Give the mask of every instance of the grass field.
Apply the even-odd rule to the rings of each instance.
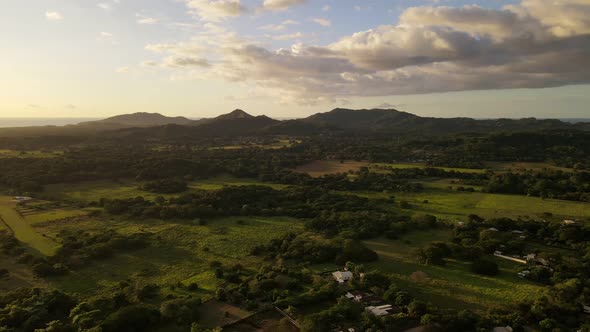
[[[210,147],[209,150],[234,150],[250,148],[271,149],[279,149],[283,148],[290,147],[296,144],[301,143],[301,140],[293,140],[285,138],[286,139],[281,139],[277,140],[271,144],[259,144],[255,143],[236,145],[230,145]]]
[[[116,181],[108,181],[89,181],[74,183],[53,184],[45,186],[45,192],[50,195],[55,196],[56,199],[62,199],[78,201],[97,201],[101,198],[116,198],[120,199],[131,198],[142,196],[147,199],[152,199],[160,195],[144,191],[139,189],[140,183],[130,180]]]
[[[63,155],[63,151],[41,151],[37,150],[33,151],[20,151],[16,150],[0,149],[0,158],[52,158],[57,157]]]
[[[417,263],[412,254],[414,250],[434,241],[446,241],[450,236],[450,232],[445,230],[433,230],[429,231],[417,231],[407,234],[399,240],[378,239],[365,241],[367,245],[378,253],[380,258],[378,262],[364,265],[368,268],[375,268],[391,274],[402,289],[407,289],[414,296],[437,305],[483,311],[491,307],[500,307],[526,299],[530,300],[544,294],[546,290],[544,287],[518,278],[516,274],[517,264],[490,256],[499,264],[501,272],[498,276],[493,277],[481,276],[471,272],[467,262],[450,260],[446,266],[427,266]],[[418,271],[423,271],[427,277],[418,277],[412,274]]]
[[[576,170],[564,167],[557,166],[547,162],[486,162],[485,165],[487,167],[494,170],[510,170],[514,171],[523,170],[541,170],[545,169],[556,170],[560,170],[566,172],[572,172]]]
[[[122,199],[133,198],[138,196],[142,196],[146,199],[153,199],[158,196],[169,197],[177,196],[180,194],[160,194],[152,193],[139,189],[141,182],[129,180],[123,180],[119,181],[90,181],[75,183],[52,184],[45,187],[45,192],[59,200],[63,199],[75,201],[83,201],[87,202],[100,200],[101,198]],[[287,185],[276,184],[261,182],[255,179],[239,178],[227,176],[220,176],[209,179],[196,180],[189,183],[189,189],[212,190],[217,190],[227,186],[262,185],[268,186],[277,189],[281,189],[287,187]]]
[[[15,210],[16,206],[16,203],[12,201],[12,197],[0,196],[0,216],[14,234],[15,237],[20,241],[28,245],[31,249],[35,250],[44,255],[50,256],[54,254],[58,246],[59,245],[49,238],[43,236],[39,233]]]
[[[48,210],[32,214],[24,215],[24,218],[29,224],[34,225],[41,223],[54,221],[63,219],[68,218],[82,216],[88,214],[89,210],[76,209],[72,208],[59,208],[61,209]]]
[[[28,265],[15,263],[14,257],[10,257],[0,254],[0,267],[5,268],[9,271],[9,275],[4,277],[0,277],[0,293],[4,291],[10,291],[22,287],[43,287],[48,285],[43,280],[35,276]]]
[[[194,189],[211,190],[217,190],[222,188],[225,186],[235,186],[258,185],[262,185],[271,187],[275,189],[282,189],[289,186],[282,184],[276,184],[264,182],[259,181],[255,179],[242,178],[238,178],[231,176],[226,175],[224,176],[220,176],[209,179],[206,179],[194,181],[189,184],[189,187]]]
[[[93,262],[89,265],[68,275],[51,279],[52,284],[61,290],[91,295],[106,289],[130,277],[134,279],[158,284],[164,287],[181,283],[186,285],[195,282],[199,285],[201,296],[210,297],[220,282],[214,275],[209,266],[210,261],[218,261],[227,264],[239,263],[248,268],[257,270],[261,262],[260,258],[248,255],[252,247],[283,235],[288,232],[303,229],[303,223],[297,219],[284,218],[229,217],[210,220],[206,226],[196,226],[184,221],[141,220],[120,220],[106,221],[87,218],[77,223],[70,223],[59,225],[48,223],[44,224],[43,229],[46,233],[55,234],[62,230],[74,230],[98,231],[107,228],[112,228],[123,234],[150,233],[153,241],[149,247],[136,251],[117,254],[111,258]]]
[[[548,199],[518,195],[495,194],[478,192],[463,192],[445,189],[427,188],[422,192],[418,193],[394,193],[398,202],[404,200],[411,204],[411,208],[405,211],[412,213],[420,212],[434,215],[440,218],[452,221],[464,221],[469,214],[476,214],[485,218],[508,217],[516,218],[521,217],[539,217],[545,212],[551,213],[557,217],[586,218],[590,217],[590,203],[571,201]],[[373,192],[350,192],[348,193],[370,198],[388,198],[390,194]]]
[[[411,168],[423,168],[430,167],[423,163],[373,163],[362,161],[354,161],[322,160],[316,160],[307,164],[299,166],[294,170],[297,172],[306,173],[313,177],[318,177],[329,174],[342,173],[346,173],[350,171],[357,171],[362,167],[366,167],[375,172],[382,172],[387,171],[392,168],[404,169]],[[455,171],[469,173],[482,173],[486,170],[480,169],[457,168],[443,167],[434,167],[448,171]]]
[[[367,167],[371,164],[367,162],[357,161],[344,161],[342,162],[334,160],[316,160],[304,165],[299,166],[294,170],[297,172],[306,173],[313,177],[318,177],[329,174],[342,173],[346,173],[350,171],[358,171],[362,167]]]
[[[202,304],[199,309],[199,323],[202,327],[209,328],[214,328],[218,326],[223,326],[234,323],[251,315],[252,313],[232,305],[214,300],[210,300]]]

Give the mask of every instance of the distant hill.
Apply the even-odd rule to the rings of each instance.
[[[255,134],[263,132],[264,129],[271,127],[280,123],[280,122],[264,115],[260,116],[253,116],[239,109],[226,114],[213,118],[206,118],[195,121],[191,121],[190,125],[168,124],[163,126],[159,126],[146,128],[129,128],[118,131],[117,136],[125,135],[126,134],[136,139],[146,138],[150,137],[161,138],[178,139],[208,136],[217,136],[238,135]]]
[[[570,124],[557,120],[538,120],[534,118],[516,119],[505,119],[477,120],[470,118],[443,118],[421,117],[410,113],[398,111],[394,109],[371,109],[357,110],[337,108],[329,112],[316,114],[304,119],[296,120],[295,126],[301,123],[327,128],[365,132],[400,133],[420,133],[424,135],[467,132],[512,131],[573,128]]]
[[[423,117],[393,109],[369,109],[357,110],[337,108],[328,112],[315,114],[306,118],[280,121],[264,116],[253,116],[240,109],[216,117],[197,120],[191,120],[184,117],[167,117],[157,113],[139,113],[120,115],[101,120],[86,122],[77,125],[16,128],[0,128],[0,137],[63,136],[84,136],[98,134],[120,138],[125,137],[140,139],[154,138],[179,140],[209,136],[250,135],[314,135],[326,133],[375,133],[387,135],[439,135],[461,133],[480,133],[562,129],[590,130],[590,123],[569,123],[557,120],[528,118],[520,119],[498,119],[478,120],[470,118],[443,118]]]
[[[101,120],[80,123],[78,126],[91,126],[114,127],[124,128],[125,127],[151,127],[171,124],[184,125],[192,125],[195,121],[189,119],[184,117],[169,117],[156,113],[137,112],[137,113],[120,115],[111,117]]]

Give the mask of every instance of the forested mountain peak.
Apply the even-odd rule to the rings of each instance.
[[[240,109],[235,109],[235,110],[229,113],[225,114],[223,114],[214,118],[215,119],[236,119],[251,118],[255,117]]]

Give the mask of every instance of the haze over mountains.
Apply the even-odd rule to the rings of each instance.
[[[423,117],[393,109],[373,109],[355,110],[338,108],[328,112],[315,114],[306,118],[280,121],[264,115],[253,116],[240,109],[212,118],[193,120],[183,117],[169,117],[156,113],[137,113],[120,115],[100,120],[84,122],[74,125],[0,129],[0,136],[12,136],[16,133],[26,136],[53,135],[68,135],[84,133],[111,132],[116,136],[135,136],[178,137],[212,135],[273,134],[306,135],[327,132],[362,132],[400,134],[418,133],[423,134],[446,134],[464,132],[475,132],[510,131],[554,129],[577,129],[586,130],[590,129],[590,124],[584,123],[574,124],[558,120],[529,118],[519,119],[494,119],[478,120],[470,118],[441,118]]]

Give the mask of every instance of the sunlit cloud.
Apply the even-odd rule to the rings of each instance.
[[[304,4],[307,0],[264,0],[263,5],[264,9],[275,10],[284,10],[292,6]]]
[[[45,14],[46,19],[50,21],[58,21],[63,20],[63,16],[59,12],[55,11],[47,11]]]
[[[332,24],[330,20],[323,18],[313,18],[312,21],[322,26],[326,27],[330,27]]]

